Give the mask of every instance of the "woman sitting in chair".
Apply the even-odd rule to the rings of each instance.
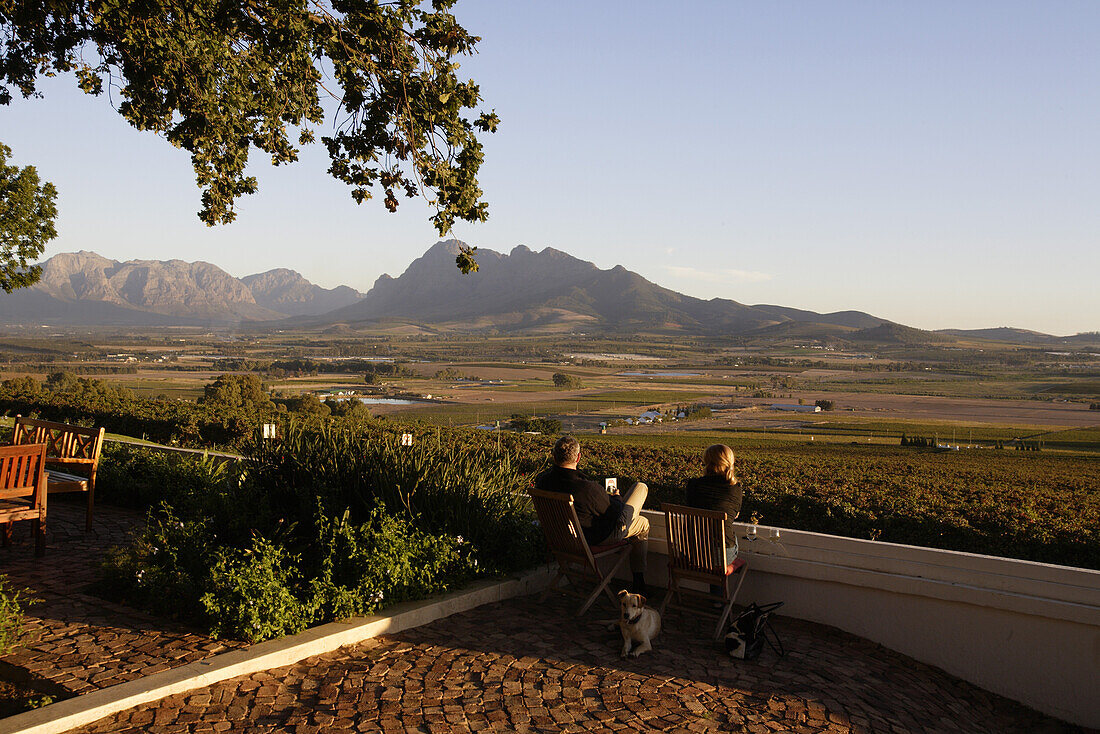
[[[739,514],[742,502],[742,491],[734,474],[735,455],[727,445],[717,444],[708,447],[703,454],[705,476],[689,479],[687,483],[685,503],[689,506],[701,509],[725,511],[726,515],[725,533],[726,537],[726,564],[732,563],[738,554],[737,538],[733,522]]]

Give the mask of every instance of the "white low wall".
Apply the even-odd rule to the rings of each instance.
[[[759,525],[758,540],[739,544],[750,571],[739,596],[739,603],[783,601],[782,615],[835,626],[937,667],[981,687],[1072,723],[1100,729],[1100,572],[1024,561],[780,529],[778,541],[769,540],[772,528]],[[646,511],[651,524],[649,584],[667,583],[664,515]]]

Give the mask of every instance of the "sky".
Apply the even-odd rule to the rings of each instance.
[[[481,183],[491,210],[488,223],[455,225],[454,236],[473,245],[505,252],[516,246],[555,247],[607,269],[620,264],[662,285],[693,296],[830,311],[854,309],[924,329],[1011,326],[1065,335],[1100,327],[1100,2],[711,2],[459,0],[454,11],[464,27],[482,38],[477,56],[462,59],[460,74],[479,81],[486,109],[495,109],[503,122],[486,141]],[[201,204],[188,154],[149,133],[134,131],[113,109],[119,100],[82,95],[69,77],[44,82],[43,97],[0,107],[0,136],[19,165],[32,164],[59,188],[59,233],[45,255],[85,249],[113,258],[205,260],[239,276],[279,267],[291,267],[325,288],[345,284],[366,291],[381,273],[396,275],[439,239],[423,201],[404,200],[394,215],[377,200],[356,206],[345,186],[329,177],[323,147],[308,148],[296,165],[273,168],[257,151],[250,168],[261,190],[239,202],[236,223],[209,229],[195,216]]]

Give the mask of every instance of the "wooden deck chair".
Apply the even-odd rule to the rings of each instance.
[[[0,539],[6,548],[10,543],[12,522],[27,519],[33,520],[33,530],[35,537],[35,556],[44,556],[47,506],[47,485],[45,474],[46,444],[34,444],[33,445],[5,446],[0,447]]]
[[[540,602],[556,587],[563,577],[579,589],[583,589],[589,583],[596,581],[596,587],[587,597],[576,616],[583,615],[603,591],[614,605],[618,604],[617,599],[608,587],[613,578],[629,557],[630,541],[626,540],[590,547],[586,540],[574,506],[573,497],[564,493],[533,490],[529,492],[548,545],[559,565],[558,574],[540,597]],[[599,569],[600,560],[617,555],[618,559],[606,574]],[[583,597],[583,592],[562,590]]]
[[[87,496],[86,531],[91,531],[97,467],[103,444],[105,429],[84,427],[16,416],[12,437],[13,445],[45,443],[47,447],[47,464],[82,471],[86,477],[54,468],[47,468],[48,491],[52,493],[73,492],[85,492]]]
[[[668,590],[660,608],[662,616],[672,596],[676,595],[678,605],[682,604],[682,593],[722,602],[722,610],[714,635],[715,641],[720,638],[747,572],[747,564],[740,556],[731,563],[726,563],[726,544],[724,528],[726,515],[723,511],[707,510],[663,503],[661,509],[665,513],[668,556]],[[718,592],[698,590],[680,586],[681,580],[692,580],[718,588]],[[730,586],[734,576],[738,577],[736,585]]]

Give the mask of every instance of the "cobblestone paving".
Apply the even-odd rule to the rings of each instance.
[[[618,658],[620,639],[592,614],[578,623],[571,618],[571,600],[553,598],[545,607],[529,597],[483,607],[419,628],[346,648],[290,666],[228,681],[131,710],[79,730],[85,734],[113,732],[231,732],[293,732],[297,734],[348,731],[425,732],[516,731],[522,732],[635,731],[702,732],[890,732],[1059,732],[1076,730],[869,642],[821,625],[778,619],[776,626],[789,652],[784,659],[767,650],[756,662],[735,661],[710,642],[703,625],[670,614],[654,652],[629,661]]]
[[[14,587],[30,589],[39,602],[29,607],[27,615],[28,635],[22,646],[0,659],[0,666],[18,669],[54,683],[67,692],[78,694],[120,683],[216,654],[244,643],[216,641],[175,624],[105,600],[87,593],[88,587],[98,579],[104,552],[109,546],[121,544],[142,521],[138,513],[107,506],[97,506],[93,531],[84,532],[85,505],[82,495],[50,497],[46,557],[34,558],[28,522],[16,523],[12,547],[0,550],[0,572],[8,576]]]

